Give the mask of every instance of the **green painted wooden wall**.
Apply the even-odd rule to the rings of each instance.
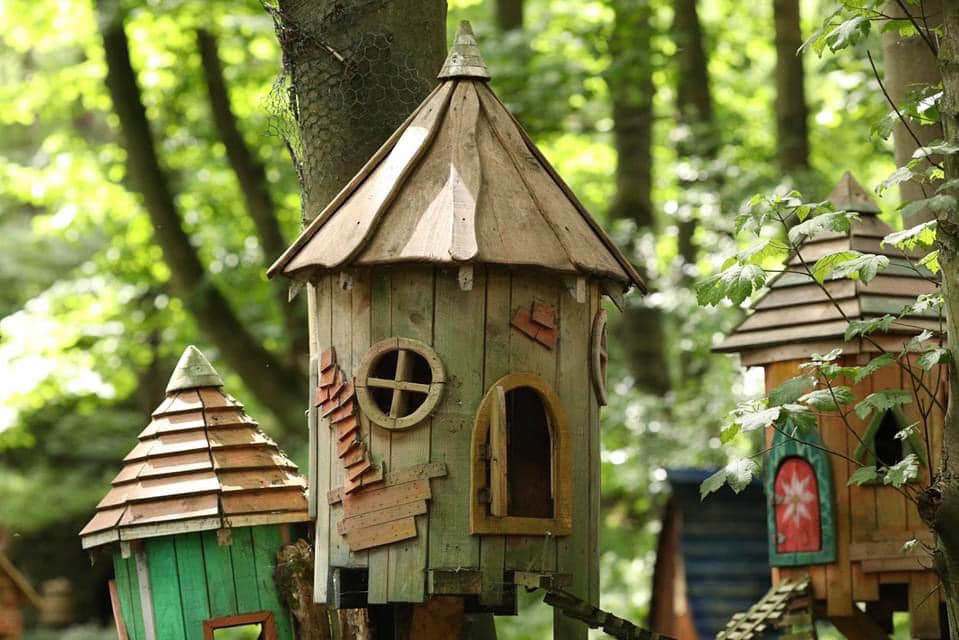
[[[144,543],[157,636],[157,640],[203,640],[203,621],[213,618],[263,611],[273,612],[278,640],[293,640],[291,618],[281,602],[273,577],[276,554],[282,545],[279,525],[264,526],[232,529],[232,545],[219,546],[215,530],[148,539]],[[115,576],[122,614],[131,640],[147,640],[144,631],[143,612],[135,557],[123,559],[118,549],[114,554]]]
[[[351,270],[347,287],[339,274],[322,276],[311,285],[314,301],[312,356],[333,345],[340,364],[348,375],[373,343],[391,336],[412,338],[433,346],[443,363],[449,383],[432,417],[407,431],[391,432],[364,423],[363,436],[376,460],[386,460],[388,472],[428,462],[446,462],[448,476],[433,479],[428,515],[417,517],[418,538],[353,554],[336,531],[343,507],[323,503],[326,490],[343,485],[343,471],[337,460],[327,424],[319,420],[315,460],[334,461],[318,471],[314,492],[319,496],[317,524],[318,547],[327,541],[330,567],[369,568],[369,602],[423,602],[429,569],[473,569],[483,572],[482,602],[492,606],[501,602],[504,573],[511,570],[557,571],[573,575],[571,591],[594,602],[598,601],[599,407],[590,378],[589,352],[592,321],[602,302],[598,282],[588,281],[585,301],[579,302],[570,294],[562,277],[540,271],[474,266],[472,290],[460,289],[457,270],[420,265]],[[485,392],[504,374],[535,372],[556,390],[569,417],[573,443],[573,478],[589,478],[589,482],[573,482],[573,534],[562,538],[535,536],[474,536],[469,533],[469,453],[474,417]],[[561,333],[557,348],[549,350],[509,326],[514,312],[535,299],[550,304],[556,310]],[[567,629],[563,637],[586,638],[586,627],[563,618],[556,623]]]

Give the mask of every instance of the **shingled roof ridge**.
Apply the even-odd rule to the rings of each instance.
[[[848,169],[830,193],[827,199],[836,209],[866,214],[879,214],[881,210],[877,203],[867,191],[853,176]]]
[[[462,20],[447,58],[437,78],[441,80],[456,78],[470,78],[488,81],[491,77],[481,53],[469,21]]]
[[[223,387],[223,381],[209,361],[198,348],[193,345],[188,345],[182,354],[173,372],[166,388],[166,392],[170,393],[174,391],[192,389],[203,387]]]

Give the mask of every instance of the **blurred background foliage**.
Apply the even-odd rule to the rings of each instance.
[[[734,214],[752,193],[799,186],[811,199],[822,199],[847,168],[866,185],[875,185],[894,167],[888,143],[869,131],[888,110],[862,51],[881,51],[875,33],[839,58],[804,55],[809,151],[806,165],[786,171],[777,158],[774,3],[713,0],[698,5],[713,114],[707,135],[679,116],[676,15],[690,3],[668,0],[523,0],[521,23],[504,17],[505,0],[450,0],[449,33],[460,19],[472,20],[498,92],[591,211],[632,254],[652,285],[649,297],[629,301],[631,312],[656,314],[659,353],[647,364],[665,374],[655,387],[636,382],[637,358],[624,345],[647,339],[641,331],[616,330],[610,372],[611,401],[603,416],[602,606],[639,622],[647,611],[660,507],[666,494],[665,468],[722,465],[730,451],[720,448],[718,429],[723,415],[762,381],[726,357],[709,354],[710,345],[741,316],[738,308],[697,308],[691,280],[716,269],[735,247],[731,232]],[[103,84],[106,68],[93,5],[86,1],[7,0],[0,4],[0,292],[0,520],[14,535],[14,556],[34,581],[68,572],[75,585],[81,618],[106,620],[98,590],[108,562],[90,569],[75,537],[159,401],[175,360],[186,344],[197,344],[225,376],[226,386],[305,469],[305,427],[280,420],[226,363],[170,288],[170,269],[157,245],[140,196],[130,189],[110,98]],[[279,225],[288,241],[297,234],[300,215],[298,181],[280,133],[288,125],[279,95],[280,52],[271,18],[257,1],[151,1],[131,4],[126,30],[157,147],[192,244],[207,270],[203,284],[223,291],[243,324],[268,351],[281,354],[294,348],[264,269],[277,256],[265,255],[211,116],[195,31],[201,27],[215,34],[236,120],[249,147],[264,166]],[[645,64],[653,87],[649,149],[651,224],[607,213],[617,198],[616,124],[610,89],[635,61]],[[524,601],[523,616],[497,621],[503,638],[543,638],[552,614],[535,598]],[[810,33],[834,3],[802,0],[803,33]],[[642,11],[642,35],[626,29],[623,48],[611,47],[618,19]],[[691,256],[680,253],[684,232],[696,249]]]

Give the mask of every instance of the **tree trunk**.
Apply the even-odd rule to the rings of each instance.
[[[803,60],[798,50],[802,43],[799,0],[773,0],[775,29],[775,42],[777,54],[776,67],[776,83],[777,91],[775,105],[777,128],[777,155],[781,171],[786,174],[809,169],[808,110],[805,97]]]
[[[106,85],[119,121],[127,157],[127,175],[139,194],[154,227],[154,233],[171,273],[170,282],[171,291],[180,298],[206,337],[220,349],[227,364],[241,377],[252,394],[276,416],[281,426],[289,433],[302,434],[305,391],[304,377],[299,370],[269,352],[240,320],[224,295],[210,280],[182,224],[166,173],[160,165],[135,72],[131,63],[128,42],[119,3],[100,0],[97,6],[107,68]]]
[[[357,0],[353,2],[280,0],[274,14],[283,54],[285,71],[290,82],[291,109],[299,135],[292,143],[300,179],[304,222],[313,219],[433,88],[446,54],[446,3],[441,0]]]
[[[942,463],[937,481],[924,495],[920,505],[922,515],[937,534],[936,564],[945,590],[950,637],[959,638],[959,415],[959,377],[955,368],[959,360],[959,212],[954,209],[940,214],[938,238],[949,347],[952,357],[949,385],[948,407],[945,419]],[[939,67],[943,83],[943,95],[940,105],[945,140],[953,144],[959,143],[959,5],[952,1],[943,3],[944,36],[941,41],[939,55]],[[959,179],[959,157],[951,154],[944,159],[946,181]],[[949,194],[959,198],[959,190],[953,188]]]
[[[643,0],[617,0],[614,4],[615,14],[613,31],[610,44],[612,62],[607,78],[612,101],[614,124],[614,141],[618,159],[616,171],[616,193],[608,214],[613,219],[629,219],[635,224],[637,236],[651,238],[656,230],[651,196],[652,184],[652,131],[654,86],[650,58],[652,28],[650,4]],[[637,387],[650,393],[663,394],[670,389],[669,371],[665,349],[662,314],[659,308],[647,306],[645,300],[633,299],[625,311],[622,324],[623,337],[621,344],[626,345],[627,360]],[[648,270],[640,266],[640,271],[652,287]]]
[[[495,0],[495,21],[498,28],[503,31],[522,29],[524,24],[524,0]]]
[[[882,33],[882,39],[885,73],[884,84],[893,102],[900,106],[910,92],[920,85],[937,85],[940,81],[940,75],[936,63],[936,57],[921,36],[903,37],[896,28]],[[935,140],[942,138],[943,131],[939,123],[923,125],[910,120],[908,130],[904,123],[899,121],[893,131],[896,167],[902,167],[910,161],[919,144],[924,146]],[[939,27],[942,23],[942,6],[938,0],[925,0],[923,4],[927,18],[922,18],[919,7],[905,5],[911,13],[915,13],[919,21],[927,23],[929,28]],[[935,185],[923,185],[916,181],[910,180],[899,185],[901,202],[911,202],[933,195]],[[896,0],[889,0],[883,7],[883,13],[899,18],[907,16]],[[931,214],[924,211],[906,223],[906,227],[932,218]]]
[[[685,201],[680,210],[678,226],[679,232],[678,246],[679,254],[688,265],[696,262],[697,252],[693,239],[697,223],[701,218],[698,211],[704,197],[710,197],[718,187],[713,165],[718,151],[718,138],[714,122],[707,58],[695,0],[675,0],[672,30],[676,49],[675,57],[677,70],[676,101],[677,117],[680,133],[677,149],[680,159],[689,165],[688,178],[679,177],[679,185]]]

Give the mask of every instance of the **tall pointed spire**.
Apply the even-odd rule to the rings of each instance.
[[[841,210],[869,214],[875,214],[880,213],[880,209],[876,202],[847,170],[829,195],[827,199],[836,209]]]
[[[481,54],[470,23],[464,19],[461,23],[448,56],[437,78],[441,80],[455,78],[476,78],[486,80],[490,79],[489,73]]]
[[[184,350],[166,388],[166,392],[170,393],[175,391],[203,387],[216,387],[223,386],[223,382],[219,375],[204,355],[195,346],[191,345]]]

